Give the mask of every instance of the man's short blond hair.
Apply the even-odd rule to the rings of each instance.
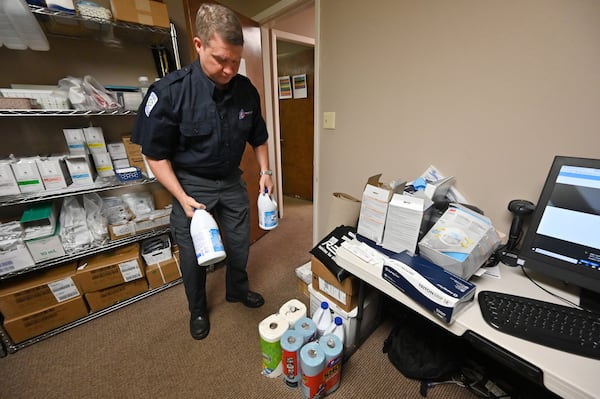
[[[235,13],[231,10],[223,6],[212,3],[205,3],[200,6],[196,15],[196,33],[203,43],[208,43],[215,33],[219,35],[226,43],[233,45],[238,45],[243,46],[244,42],[241,24]]]

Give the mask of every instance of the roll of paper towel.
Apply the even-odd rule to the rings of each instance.
[[[302,302],[296,299],[292,299],[285,303],[279,310],[279,314],[283,315],[287,319],[289,323],[289,328],[293,328],[296,322],[307,315],[307,309],[306,305]]]
[[[258,327],[259,331],[262,355],[262,374],[270,378],[279,377],[282,373],[282,366],[281,362],[282,356],[282,351],[280,343],[280,339],[289,328],[289,322],[283,315],[277,314],[272,314],[260,322]]]

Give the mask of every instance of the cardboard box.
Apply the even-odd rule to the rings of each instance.
[[[82,296],[77,297],[47,308],[10,319],[5,319],[4,324],[4,328],[14,343],[19,343],[65,325],[88,315],[88,308]]]
[[[98,176],[103,177],[110,177],[115,175],[112,161],[108,152],[93,152],[92,155],[96,172],[97,172]]]
[[[148,0],[138,0],[134,1],[128,0],[111,0],[111,7],[114,18],[117,20],[167,28],[169,28],[170,24],[168,12],[166,4],[160,2]]]
[[[384,248],[397,253],[407,250],[415,254],[421,230],[424,223],[428,219],[424,217],[426,212],[432,206],[432,201],[426,197],[421,197],[404,193],[400,194],[394,193],[388,206],[383,239],[381,245]]]
[[[127,158],[127,153],[125,149],[125,144],[122,142],[116,142],[114,143],[108,143],[107,146],[108,151],[112,160],[122,159]],[[139,96],[139,92],[137,95]]]
[[[85,140],[87,147],[91,153],[106,153],[107,149],[104,137],[102,127],[87,127],[83,128],[83,132]]]
[[[12,318],[53,306],[57,304],[77,297],[81,295],[80,291],[73,279],[76,271],[76,263],[70,263],[59,267],[31,273],[16,280],[10,280],[0,288],[0,311],[5,319]]]
[[[45,190],[41,177],[38,170],[36,161],[37,157],[31,157],[27,158],[22,158],[15,162],[11,163],[11,165],[13,172],[21,193],[27,193],[40,192]]]
[[[312,284],[315,290],[321,293],[345,311],[349,312],[356,307],[358,298],[358,290],[359,280],[352,276],[346,277],[341,283],[336,278],[323,263],[313,256],[311,260]]]
[[[35,263],[30,253],[25,244],[22,240],[17,240],[11,245],[0,250],[0,276],[6,274],[11,273],[34,266]]]
[[[136,296],[145,292],[148,290],[148,282],[144,279],[138,279],[133,281],[106,288],[96,291],[85,293],[85,298],[92,313],[106,308]]]
[[[130,166],[138,167],[143,173],[147,175],[148,173],[144,160],[144,155],[143,157],[141,146],[132,142],[131,140],[131,136],[127,135],[122,137],[122,141],[123,141],[129,162]]]
[[[37,159],[36,162],[43,182],[46,190],[56,190],[68,187],[72,182],[70,174],[68,170],[63,156],[51,156]]]
[[[56,223],[55,229],[53,234],[49,236],[26,240],[25,243],[32,257],[37,264],[44,261],[61,257],[66,255],[59,233],[60,233],[60,224]]]
[[[181,272],[178,258],[174,256],[169,260],[162,262],[149,265],[146,268],[146,276],[150,289],[156,288],[168,283],[176,280],[181,277]]]
[[[65,159],[72,181],[74,186],[84,186],[93,185],[96,177],[95,169],[92,168],[91,163],[87,155],[72,155]]]
[[[420,255],[424,258],[464,279],[469,279],[484,263],[500,244],[500,239],[493,226],[490,219],[467,208],[456,204],[451,204],[441,217],[425,235],[418,245]]]
[[[309,295],[308,287],[312,282],[311,262],[307,262],[305,265],[300,266],[295,269],[295,273],[297,277],[297,281],[298,289],[299,293],[304,296],[308,299],[310,298],[310,293]]]
[[[313,288],[315,287],[311,284],[308,288],[310,296],[310,317],[312,317],[323,301],[328,302],[333,318],[337,316],[342,318],[344,330],[344,356],[346,359],[357,349],[361,342],[373,332],[380,322],[380,314],[379,310],[381,298],[379,292],[372,288],[364,297],[362,318],[359,324],[357,319],[358,313],[358,308],[354,307],[351,311],[346,311],[330,301],[328,297]]]
[[[73,155],[84,155],[88,153],[88,151],[85,140],[83,129],[79,128],[64,128],[63,131],[67,145],[69,153]]]
[[[388,208],[388,204],[394,193],[402,193],[405,186],[405,182],[393,182],[389,184],[385,184],[379,181],[381,174],[370,176],[363,192],[357,231],[361,235],[373,241],[378,244],[382,243]]]
[[[474,298],[476,286],[439,266],[419,256],[412,256],[404,252],[392,256],[384,265],[382,271],[382,278],[414,300],[426,309],[447,323],[451,323],[456,315]]]
[[[8,160],[0,161],[0,196],[16,195],[21,193],[17,182],[14,175],[11,165],[12,161]]]
[[[89,258],[81,260],[75,276],[75,280],[84,293],[96,291],[145,277],[144,276],[144,270],[141,258],[139,252],[139,244],[135,243],[120,248],[114,251],[99,254]]]

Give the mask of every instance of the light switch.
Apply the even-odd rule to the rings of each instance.
[[[324,112],[323,115],[323,128],[328,129],[335,129],[335,112]]]

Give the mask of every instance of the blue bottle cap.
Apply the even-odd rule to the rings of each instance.
[[[324,309],[328,309],[328,303],[324,301],[322,302],[321,303],[321,308]]]

